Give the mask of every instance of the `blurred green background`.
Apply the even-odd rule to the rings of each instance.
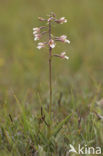
[[[25,98],[23,97],[28,97],[28,103],[34,103],[34,99],[31,97],[35,94],[39,92],[45,99],[48,95],[48,53],[47,48],[39,51],[36,47],[37,44],[33,42],[32,28],[43,25],[38,21],[37,17],[40,16],[46,17],[51,11],[55,12],[58,18],[65,16],[68,20],[68,24],[60,25],[56,24],[53,28],[52,32],[59,36],[63,34],[66,34],[71,42],[71,45],[58,44],[56,48],[52,51],[58,53],[66,51],[70,59],[69,61],[59,60],[58,58],[53,60],[53,89],[55,85],[54,93],[63,91],[63,88],[71,86],[78,92],[80,91],[82,92],[86,89],[90,89],[95,83],[102,84],[103,82],[103,16],[103,0],[39,0],[0,0],[0,101],[2,105],[5,100],[9,100],[8,104],[12,104],[16,103],[12,100],[12,94],[16,94],[19,99]]]

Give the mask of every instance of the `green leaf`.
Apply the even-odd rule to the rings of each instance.
[[[69,115],[59,123],[56,127],[53,132],[53,136],[56,137],[57,133],[58,134],[62,127],[68,120],[71,116],[71,114]]]
[[[44,107],[43,108],[43,112],[45,116],[45,119],[49,126],[50,124],[51,126],[51,121],[49,113],[46,111]]]

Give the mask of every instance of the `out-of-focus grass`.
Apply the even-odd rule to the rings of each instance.
[[[101,114],[103,113],[99,108],[95,107],[95,102],[103,97],[103,86],[102,88],[103,82],[103,36],[103,22],[102,18],[103,2],[102,0],[65,0],[61,1],[57,0],[44,0],[14,0],[16,1],[10,0],[1,0],[0,3],[0,120],[7,129],[7,124],[4,123],[9,121],[8,116],[10,114],[14,117],[19,117],[20,111],[15,96],[20,100],[20,104],[24,106],[27,110],[34,114],[40,109],[40,105],[41,103],[47,107],[49,102],[48,95],[49,97],[48,86],[48,53],[47,49],[42,50],[40,51],[36,49],[36,43],[33,42],[32,28],[41,25],[41,24],[37,19],[38,16],[44,16],[53,11],[57,14],[58,17],[64,16],[68,19],[68,23],[63,25],[56,25],[53,29],[53,33],[56,33],[56,35],[67,34],[69,39],[71,40],[71,45],[66,45],[58,44],[54,52],[60,52],[63,50],[67,51],[70,58],[67,62],[63,60],[54,59],[53,64],[53,110],[56,115],[58,120],[62,119],[69,113],[74,112],[76,113],[73,118],[71,122],[73,121],[72,128],[68,130],[71,136],[67,135],[71,142],[76,139],[79,140],[79,136],[75,138],[77,128],[75,124],[79,121],[75,116],[82,117],[85,121],[85,116],[89,116],[86,113],[88,109],[88,105],[93,102],[93,110],[97,108],[97,112]],[[97,132],[100,127],[100,132],[95,137],[94,144],[99,141],[99,144],[103,144],[103,139],[99,140],[101,137],[102,127],[97,121],[91,120],[92,124],[96,124]],[[89,126],[87,133],[87,135],[83,124],[83,130],[82,136],[84,140],[89,141],[94,138],[94,132],[89,134]],[[63,95],[61,103],[62,107],[58,111],[58,101],[61,91]],[[91,116],[90,114],[88,125],[90,121]],[[60,114],[56,113],[60,111]],[[92,134],[91,138],[87,138],[91,136]]]

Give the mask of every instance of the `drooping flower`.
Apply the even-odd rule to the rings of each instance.
[[[66,17],[61,17],[60,19],[56,20],[55,21],[55,22],[60,24],[67,23],[67,19],[64,18]]]
[[[41,35],[42,34],[34,34],[34,40],[36,41],[40,39]]]
[[[39,17],[37,18],[41,21],[45,21],[47,20],[41,17]]]
[[[60,58],[67,59],[68,61],[69,57],[67,55],[66,57],[66,52],[62,52],[60,55]]]
[[[50,39],[52,40],[49,40],[49,46],[52,48],[54,48],[56,44],[55,44],[54,40]]]
[[[56,40],[70,44],[70,41],[68,40],[66,35],[63,35],[59,37],[56,37]]]
[[[45,43],[41,42],[39,42],[37,48],[40,49],[44,47],[45,47]]]
[[[33,33],[34,35],[40,32],[40,28],[38,27],[34,28],[33,29]]]
[[[58,38],[62,41],[66,41],[64,40],[67,39],[67,36],[65,35],[63,35]]]

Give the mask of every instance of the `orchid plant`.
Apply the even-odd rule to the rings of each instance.
[[[58,24],[62,24],[67,23],[67,19],[64,17],[59,18],[61,19],[57,19],[55,14],[54,13],[50,13],[49,17],[47,18],[49,19],[45,19],[41,17],[37,18],[42,22],[46,22],[46,26],[37,27],[33,28],[34,41],[37,41],[41,39],[44,35],[48,34],[48,39],[44,42],[39,42],[37,46],[37,47],[39,50],[46,47],[47,45],[49,49],[48,51],[49,51],[48,55],[49,53],[49,83],[50,97],[49,112],[50,118],[51,120],[51,116],[52,102],[52,61],[53,57],[57,57],[59,58],[68,60],[69,58],[70,57],[66,56],[66,52],[62,52],[59,54],[54,54],[53,49],[54,48],[55,48],[57,40],[58,41],[65,43],[70,44],[70,41],[68,40],[66,35],[62,35],[59,37],[56,36],[52,34],[52,24],[56,23]]]

